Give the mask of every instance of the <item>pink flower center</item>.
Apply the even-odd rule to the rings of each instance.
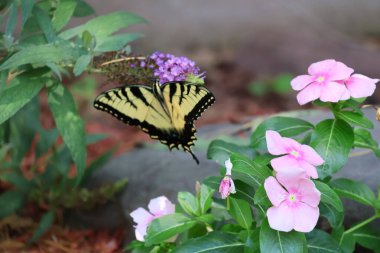
[[[285,199],[286,203],[289,207],[297,207],[301,201],[302,199],[302,195],[296,190],[290,190]]]
[[[298,151],[294,150],[293,149],[290,153],[293,157],[298,158],[300,157],[300,153]]]
[[[325,77],[323,76],[318,76],[316,79],[317,82],[320,83],[324,82],[325,81]]]

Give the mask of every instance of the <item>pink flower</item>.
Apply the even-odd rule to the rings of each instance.
[[[135,225],[135,231],[136,239],[140,241],[144,241],[144,237],[146,234],[147,228],[152,221],[156,218],[166,215],[171,214],[175,212],[175,205],[169,200],[165,196],[161,196],[150,200],[148,207],[149,212],[145,209],[141,207],[138,208],[129,214],[137,225]]]
[[[291,81],[291,85],[294,90],[300,91],[297,96],[297,99],[300,105],[303,105],[314,100],[319,99],[325,102],[337,102],[345,97],[347,89],[344,84],[340,83],[340,81],[348,79],[354,70],[341,62],[330,59],[326,60],[314,63],[309,66],[308,71],[309,75],[301,75],[296,77]]]
[[[230,160],[231,159],[229,159],[225,161],[226,171],[226,173],[220,184],[219,191],[221,195],[222,199],[223,199],[227,198],[230,194],[231,192],[232,194],[236,193],[236,191],[234,183],[231,177],[231,171],[233,166]]]
[[[297,180],[284,180],[278,179],[278,181],[272,176],[265,180],[264,187],[269,198],[273,206],[268,209],[267,212],[268,221],[271,228],[280,231],[288,232],[293,229],[300,232],[310,232],[315,227],[319,217],[319,210],[318,206],[320,201],[320,192],[315,187],[314,183],[309,179],[302,178]]]
[[[342,98],[343,100],[348,99],[351,97],[356,98],[362,98],[370,96],[373,94],[376,88],[376,83],[380,80],[378,79],[372,79],[366,76],[359,74],[354,74],[345,80],[341,82],[344,83],[346,87],[346,91]]]
[[[303,145],[292,139],[281,136],[278,132],[269,130],[270,131],[266,131],[266,137],[267,147],[270,154],[275,155],[285,155],[280,157],[272,159],[271,164],[273,168],[276,172],[280,174],[295,175],[303,177],[311,177],[315,179],[319,177],[315,166],[323,165],[324,161],[314,149],[307,145]]]

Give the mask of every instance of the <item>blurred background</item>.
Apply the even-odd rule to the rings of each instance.
[[[216,103],[198,121],[197,125],[228,121],[239,122],[248,116],[265,114],[288,110],[301,109],[295,99],[296,93],[290,89],[290,80],[296,75],[306,73],[308,66],[313,62],[330,58],[342,61],[360,73],[375,78],[379,78],[380,54],[380,1],[374,0],[357,1],[353,0],[288,1],[276,0],[265,1],[253,0],[218,1],[200,0],[187,1],[183,0],[126,0],[94,0],[90,2],[98,15],[120,10],[127,10],[138,14],[149,20],[148,24],[134,26],[127,30],[145,34],[144,38],[132,43],[134,53],[146,55],[158,50],[191,58],[206,71],[206,84],[216,96]],[[369,102],[376,103],[380,98],[379,89]],[[110,124],[125,128],[124,124],[110,120]],[[82,23],[84,19],[75,19],[74,24]],[[145,135],[136,131],[140,140]],[[310,104],[301,108],[309,108]],[[128,131],[134,131],[131,127]]]

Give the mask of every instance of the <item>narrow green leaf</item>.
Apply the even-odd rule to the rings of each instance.
[[[55,217],[55,211],[53,210],[44,214],[41,219],[39,225],[35,231],[34,232],[30,240],[29,239],[29,243],[33,243],[37,241],[45,232],[49,230],[49,229],[53,224]]]
[[[271,229],[267,221],[262,224],[260,231],[260,248],[261,252],[270,253],[286,253],[290,252],[295,253],[302,253],[306,252],[306,240],[304,234],[295,231],[289,232],[282,232]]]
[[[246,239],[245,244],[244,253],[259,253],[260,251],[260,238],[259,240],[260,232],[260,228],[256,228],[252,231],[249,231]]]
[[[202,183],[200,191],[199,203],[201,211],[201,214],[205,214],[211,206],[212,202],[212,198],[214,191],[213,189]]]
[[[261,185],[262,185],[266,178],[271,177],[271,172],[268,167],[259,164],[245,157],[238,154],[231,154],[231,161],[233,165],[232,174],[232,178],[240,180],[257,189]]]
[[[21,0],[22,14],[22,25],[23,27],[30,16],[32,12],[33,8],[35,4],[35,0]]]
[[[199,204],[195,196],[193,195],[189,192],[179,192],[178,195],[178,201],[181,206],[185,212],[191,215],[195,215],[196,216],[200,215],[200,209]]]
[[[207,153],[207,158],[215,161],[221,165],[224,166],[225,161],[230,158],[231,154],[236,153],[252,158],[253,156],[253,151],[251,147],[237,145],[233,143],[229,143],[225,141],[221,140],[213,140],[209,145]]]
[[[339,178],[341,179],[337,179],[330,182],[331,187],[342,197],[345,197],[356,201],[365,205],[371,206],[375,206],[374,205],[376,198],[374,194],[370,188],[365,184],[361,182],[356,181],[344,178]]]
[[[23,207],[25,199],[26,196],[22,192],[18,191],[6,191],[0,195],[0,207],[1,205],[0,212],[0,219],[1,219],[17,211],[21,208]]]
[[[61,82],[62,80],[62,78],[60,70],[58,66],[54,63],[46,63],[46,66],[49,67],[58,78]]]
[[[342,251],[340,248],[338,243],[327,233],[321,230],[316,229],[311,232],[306,234],[308,253],[342,253]]]
[[[77,5],[77,2],[74,0],[67,0],[65,1],[59,1],[56,7],[56,11],[54,13],[52,21],[52,24],[55,30],[56,31],[60,31],[70,20],[73,15]]]
[[[83,72],[89,64],[91,61],[92,57],[89,55],[82,55],[82,56],[78,58],[77,62],[75,63],[73,71],[75,76],[78,76],[83,73]]]
[[[355,240],[361,246],[374,251],[375,253],[379,253],[380,251],[380,232],[377,228],[377,230],[373,227],[371,227],[367,225],[357,230],[353,233]]]
[[[148,228],[146,237],[144,238],[147,245],[148,246],[161,243],[170,238],[189,229],[194,226],[197,222],[179,213],[175,213],[173,214],[169,214],[153,220],[150,224]]]
[[[343,253],[350,253],[354,252],[356,243],[354,236],[351,234],[344,234],[344,227],[342,226],[339,227],[332,230],[331,235],[338,243]]]
[[[74,15],[76,17],[83,17],[91,15],[95,12],[93,8],[83,0],[76,0],[77,4],[77,6],[75,10]]]
[[[48,99],[48,103],[53,115],[57,127],[65,143],[70,151],[72,157],[77,167],[78,175],[77,180],[78,184],[84,174],[85,167],[86,163],[86,149],[84,125],[82,120],[78,114],[74,99],[70,93],[63,85],[59,84],[54,86],[49,89]]]
[[[249,203],[243,200],[237,199],[230,197],[230,202],[231,206],[229,212],[231,215],[237,222],[240,226],[248,230],[249,230],[252,225],[253,220],[252,211],[250,206]]]
[[[212,232],[204,236],[189,240],[174,249],[173,253],[233,253],[239,253],[243,252],[244,248],[244,244],[238,240],[236,236],[230,234],[219,232]]]
[[[12,85],[0,91],[0,112],[1,110],[0,119],[0,124],[4,123],[8,119],[11,117],[24,106],[34,97],[35,97],[45,84],[45,79],[29,78],[23,78],[21,77],[14,81],[19,83],[16,85]]]
[[[354,141],[354,146],[356,147],[369,149],[373,150],[376,156],[379,157],[380,157],[380,152],[379,145],[372,135],[368,130],[357,128],[355,128],[354,131],[354,136],[355,134]]]
[[[147,22],[143,18],[132,13],[126,12],[116,12],[113,13],[97,17],[91,20],[84,24],[67,30],[63,32],[59,35],[62,39],[69,39],[82,34],[86,30],[96,37],[98,43],[103,43],[103,39],[117,31],[123,28],[128,28],[130,25]]]
[[[143,34],[135,33],[129,33],[127,34],[119,34],[105,38],[102,42],[102,43],[97,45],[94,50],[94,51],[99,52],[105,52],[116,51],[120,50],[125,47],[125,46],[131,42],[141,38],[144,37]]]
[[[274,130],[278,132],[285,137],[289,137],[296,136],[310,130],[314,128],[312,124],[306,121],[297,118],[283,117],[273,117],[264,121],[256,128],[251,136],[251,146],[259,150],[266,150],[266,141],[265,136],[267,130]]]
[[[56,37],[52,23],[48,13],[41,9],[41,8],[36,7],[33,9],[34,15],[37,19],[38,23],[46,38],[49,43],[51,43],[55,41]]]
[[[328,185],[322,182],[318,181],[314,181],[315,184],[317,189],[321,192],[321,202],[319,206],[320,211],[320,215],[324,217],[329,221],[330,225],[334,228],[340,227],[342,225],[344,217],[344,212],[343,205],[339,197],[335,191],[331,189]]]
[[[7,23],[5,29],[5,36],[13,37],[12,36],[12,35],[15,29],[17,22],[17,3],[15,2],[13,2],[10,7],[10,11],[8,17]]]
[[[336,117],[345,121],[350,124],[351,124],[365,128],[373,129],[374,127],[373,123],[367,118],[363,115],[359,113],[350,111],[339,111],[334,113]]]
[[[315,130],[312,135],[310,145],[321,155],[324,160],[324,164],[317,168],[319,177],[322,179],[335,173],[341,169],[345,165],[347,161],[348,155],[353,145],[354,139],[354,135],[352,127],[349,124],[342,120],[335,120],[329,119],[321,122],[316,126]]]
[[[73,48],[67,44],[46,44],[40,45],[26,47],[22,49],[13,55],[4,62],[0,67],[0,71],[8,69],[16,68],[23,65],[28,64],[35,64],[44,65],[48,63],[59,63],[63,61],[76,59],[78,56],[78,51]]]

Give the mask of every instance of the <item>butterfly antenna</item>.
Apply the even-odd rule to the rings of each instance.
[[[199,161],[199,160],[191,150],[192,149],[188,149],[187,152],[189,152],[192,156],[195,161],[196,161],[196,162],[198,166],[200,162]]]

